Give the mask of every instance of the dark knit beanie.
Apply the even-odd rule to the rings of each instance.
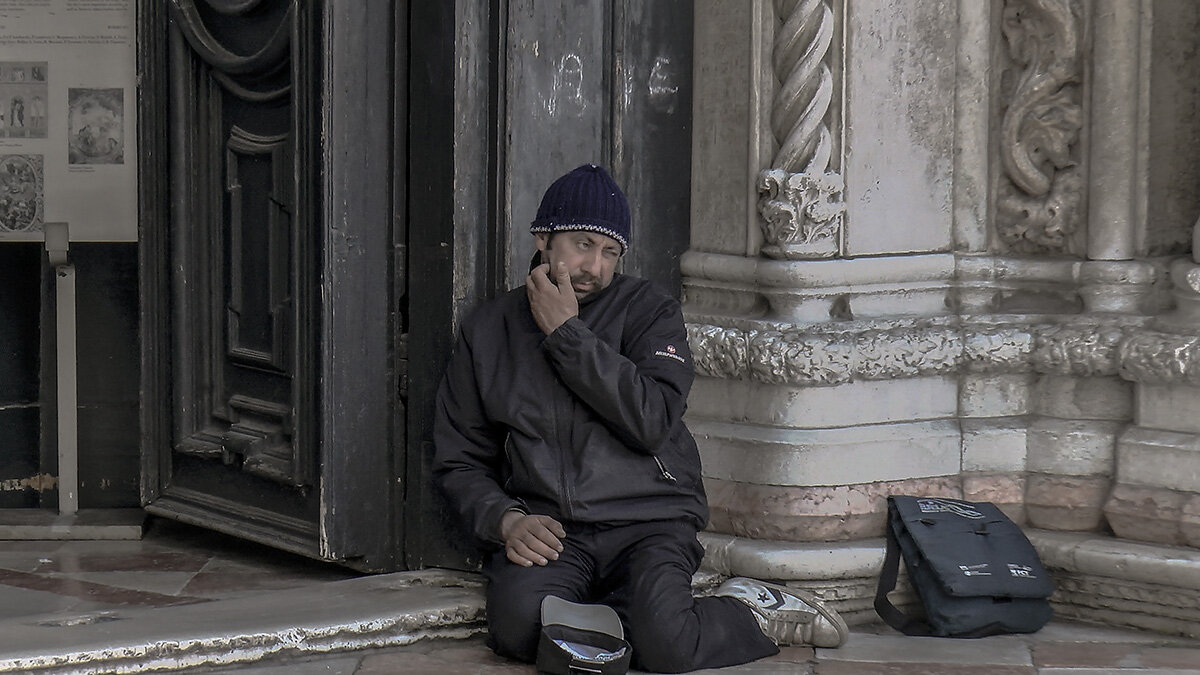
[[[627,251],[630,238],[630,212],[627,200],[618,185],[604,169],[594,164],[587,164],[577,168],[556,180],[545,192],[535,219],[531,225],[530,231],[534,233],[544,232],[581,231],[593,232],[608,236],[620,243],[622,255]]]

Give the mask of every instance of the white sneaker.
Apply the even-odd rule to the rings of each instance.
[[[814,595],[805,591],[742,577],[735,577],[726,581],[715,591],[715,595],[736,598],[751,607],[763,631],[777,646],[804,645],[826,648],[836,648],[845,643],[848,637],[848,626],[836,611],[828,607]]]

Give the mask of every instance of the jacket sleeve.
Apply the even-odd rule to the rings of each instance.
[[[499,534],[499,525],[502,515],[511,508],[524,509],[522,504],[505,493],[501,485],[501,468],[507,431],[488,420],[477,383],[471,349],[464,332],[450,361],[436,397],[434,427],[435,452],[433,478],[454,509],[476,538],[485,543],[502,543]]]
[[[687,397],[694,377],[681,308],[673,299],[665,298],[660,302],[651,304],[650,310],[627,326],[620,352],[602,340],[577,317],[571,318],[545,339],[542,345],[561,379],[576,396],[594,410],[599,418],[631,449],[651,455],[668,439],[685,412]]]

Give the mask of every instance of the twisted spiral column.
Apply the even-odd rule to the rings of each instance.
[[[762,252],[769,257],[792,259],[836,256],[839,251],[839,237],[844,206],[839,199],[843,184],[841,175],[829,171],[833,143],[831,133],[825,122],[834,94],[834,81],[826,60],[836,30],[834,14],[825,0],[776,0],[774,4],[776,19],[776,33],[772,48],[772,70],[776,85],[771,113],[770,127],[778,148],[769,167],[759,178],[760,203],[765,241]]]
[[[832,145],[830,132],[823,121],[832,100],[834,87],[831,73],[824,61],[834,34],[834,19],[832,11],[823,0],[775,0],[776,14],[784,20],[774,39],[772,63],[778,84],[772,111],[771,127],[779,147],[770,166],[793,173],[804,172],[824,172],[828,167]]]

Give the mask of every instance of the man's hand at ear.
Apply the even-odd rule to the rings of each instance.
[[[535,322],[546,335],[550,334],[569,319],[578,315],[578,300],[575,294],[566,265],[560,261],[555,272],[555,283],[549,279],[550,266],[546,264],[539,265],[532,270],[526,281],[527,294]]]
[[[516,510],[510,510],[503,515],[500,526],[500,534],[505,543],[507,557],[513,563],[527,567],[534,565],[544,566],[553,560],[557,560],[559,553],[564,549],[560,539],[566,538],[565,531],[560,523],[551,517],[542,515],[529,515]]]

